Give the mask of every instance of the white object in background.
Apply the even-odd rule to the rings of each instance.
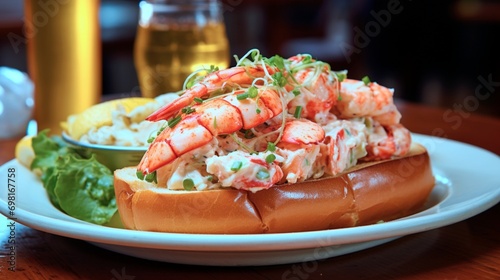
[[[34,85],[26,73],[20,71],[9,67],[0,67],[0,138],[8,138],[25,135],[26,131],[26,128],[29,121],[31,119],[34,106],[34,101],[33,97],[34,91]]]

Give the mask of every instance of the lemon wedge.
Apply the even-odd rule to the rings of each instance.
[[[20,140],[18,141],[15,147],[15,156],[18,161],[24,166],[28,168],[30,168],[32,162],[35,156],[34,151],[32,147],[32,140],[33,136],[25,136]]]
[[[138,106],[141,106],[151,102],[155,102],[155,99],[151,98],[137,97],[133,97],[129,98],[124,98],[100,103],[89,108],[79,114],[69,116],[67,122],[61,123],[61,127],[74,139],[78,140],[83,135],[88,132],[92,128],[99,128],[103,126],[112,124],[112,112],[116,110],[118,106],[122,106],[125,110],[128,113]]]

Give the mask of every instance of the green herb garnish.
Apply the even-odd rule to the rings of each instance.
[[[169,127],[172,128],[181,121],[181,116],[177,116],[167,121]]]
[[[237,100],[243,100],[248,98],[249,97],[249,93],[247,92],[243,92],[245,93],[239,94],[237,96]]]
[[[257,173],[256,175],[257,179],[262,180],[268,179],[270,176],[269,171],[265,169],[260,169]]]
[[[269,163],[275,162],[273,161],[277,158],[276,157],[274,154],[268,154],[270,155],[266,156],[266,163],[271,164]]]
[[[277,72],[272,75],[273,81],[273,85],[281,87],[284,87],[287,83],[287,79],[286,79],[281,72]]]
[[[370,78],[368,76],[364,76],[362,79],[363,83],[368,86],[371,82]]]
[[[182,113],[189,114],[195,112],[195,109],[194,109],[189,106],[186,107],[181,110]]]
[[[285,62],[284,58],[278,55],[274,55],[273,57],[265,59],[265,61],[268,65],[277,67],[280,71],[281,70],[285,69]]]
[[[194,182],[191,178],[187,178],[183,180],[183,188],[188,191],[192,190],[194,187]]]
[[[155,170],[154,172],[147,174],[144,178],[144,180],[151,183],[152,182],[157,183],[157,175]]]
[[[233,162],[233,163],[231,167],[231,170],[236,172],[241,169],[242,165],[242,162],[240,161],[237,161]]]
[[[254,86],[252,86],[248,89],[247,93],[248,92],[250,98],[256,98],[258,95],[258,91],[256,87]]]
[[[347,77],[347,73],[344,71],[338,71],[340,72],[335,72],[336,75],[339,82],[340,82],[344,81]]]
[[[298,119],[299,118],[301,117],[302,107],[303,106],[298,106],[295,108],[294,117]]]
[[[274,152],[276,149],[276,147],[274,143],[270,142],[268,142],[267,145],[267,151]]]
[[[214,65],[210,65],[210,67],[208,71],[208,73],[212,73],[218,71],[219,71],[219,67]]]
[[[299,94],[301,93],[300,90],[298,88],[294,88],[292,92],[294,95],[295,96],[301,95]]]

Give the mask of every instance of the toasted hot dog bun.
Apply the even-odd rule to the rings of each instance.
[[[292,184],[280,185],[254,193],[230,188],[204,191],[177,191],[160,188],[153,184],[137,179],[135,167],[129,167],[117,170],[114,174],[116,198],[119,212],[124,226],[129,229],[149,231],[184,233],[203,233],[224,234],[292,232],[331,229],[371,224],[383,221],[388,221],[413,214],[422,209],[434,185],[434,181],[428,154],[424,147],[414,143],[409,153],[405,157],[382,161],[362,163],[335,177],[329,177]]]

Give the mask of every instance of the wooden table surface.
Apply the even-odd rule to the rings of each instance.
[[[180,279],[294,279],[494,279],[500,279],[500,204],[488,210],[464,221],[440,228],[406,236],[377,247],[333,258],[311,262],[269,266],[247,267],[210,267],[183,265],[150,261],[127,256],[102,249],[83,241],[50,234],[26,227],[19,223],[15,223],[15,239],[9,238],[9,226],[13,222],[0,214],[0,279]],[[398,106],[404,117],[402,121],[413,132],[443,137],[469,143],[489,150],[500,156],[500,119],[476,115],[472,112],[433,108],[398,101]],[[17,139],[0,140],[0,165],[14,158],[14,149]],[[10,241],[15,240],[15,256],[9,255]],[[15,259],[15,271],[9,271],[12,267],[8,262]]]

